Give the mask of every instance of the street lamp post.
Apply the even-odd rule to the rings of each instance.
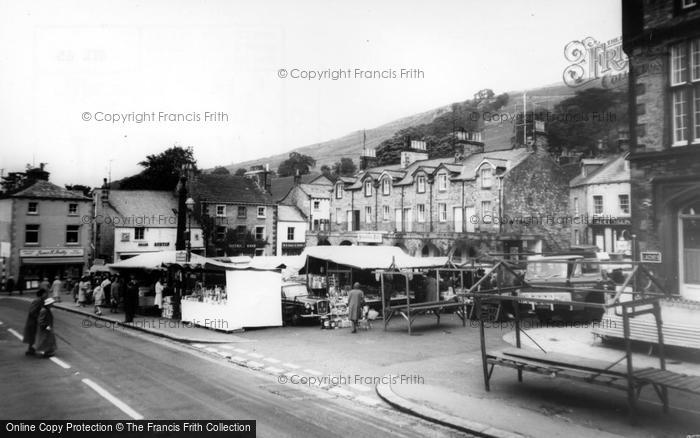
[[[188,230],[186,244],[186,261],[189,263],[191,259],[191,219],[194,206],[195,202],[192,198],[188,198],[185,203],[187,209],[188,217]]]

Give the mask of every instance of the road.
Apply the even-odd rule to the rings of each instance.
[[[17,336],[22,333],[29,302],[3,297],[0,302],[0,368],[4,377],[0,380],[0,412],[5,419],[86,419],[99,420],[139,418],[152,419],[257,419],[258,437],[306,436],[401,437],[454,437],[466,435],[381,407],[370,407],[332,395],[326,391],[295,385],[280,385],[274,376],[268,376],[238,367],[224,360],[205,355],[191,347],[133,331],[82,328],[80,315],[54,309],[55,327],[59,348],[55,360],[24,356],[25,346]]]

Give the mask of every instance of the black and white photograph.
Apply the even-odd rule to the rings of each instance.
[[[700,0],[500,0],[258,0],[0,0],[0,436],[13,437],[505,437],[700,437]]]

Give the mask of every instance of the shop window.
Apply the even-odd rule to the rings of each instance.
[[[293,227],[288,227],[287,230],[287,240],[289,241],[293,241],[295,237],[295,228]]]
[[[79,242],[79,237],[80,225],[67,225],[66,232],[66,243],[69,244],[78,244]]]
[[[216,205],[216,216],[219,217],[225,217],[226,215],[226,206],[224,205]]]
[[[143,227],[137,227],[135,228],[134,229],[134,240],[144,240],[145,238],[145,228]]]
[[[76,203],[69,203],[68,206],[68,214],[71,215],[77,215],[78,213],[78,204]]]
[[[237,218],[242,218],[242,219],[247,217],[247,208],[244,206],[238,206],[237,209]]]
[[[27,214],[35,215],[38,214],[38,202],[30,202],[28,203]]]
[[[629,195],[625,194],[621,194],[620,196],[619,194],[619,199],[620,211],[624,214],[629,214],[630,212],[630,208]]]
[[[439,203],[438,205],[439,221],[442,222],[446,222],[447,220],[447,204],[443,203]]]
[[[266,207],[264,206],[258,206],[257,209],[257,217],[260,218],[265,218],[266,216]]]
[[[257,226],[255,229],[255,239],[259,241],[264,240],[265,240],[265,227],[263,226]]]
[[[426,189],[426,176],[421,174],[417,176],[416,180],[417,188],[417,193],[425,193]]]
[[[25,227],[25,244],[30,245],[39,245],[39,238],[40,226],[33,224],[27,224]]]
[[[594,214],[598,215],[603,214],[604,208],[603,199],[602,195],[593,195],[593,200]]]

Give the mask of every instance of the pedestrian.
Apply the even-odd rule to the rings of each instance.
[[[90,286],[89,277],[87,276],[83,276],[79,284],[78,293],[78,304],[80,307],[84,307],[87,301],[87,297]]]
[[[111,287],[110,301],[111,309],[110,308],[111,313],[117,313],[123,287],[122,281],[119,275],[116,275],[112,284]]]
[[[437,279],[429,275],[426,275],[425,280],[425,302],[436,302],[439,300],[438,289],[438,284]]]
[[[15,284],[14,280],[12,276],[9,276],[6,283],[6,290],[8,291],[8,295],[11,295],[14,290],[15,286]]]
[[[51,309],[55,301],[53,298],[48,298],[43,302],[43,306],[39,312],[37,340],[35,350],[42,352],[42,357],[48,358],[54,355],[56,348],[56,341],[53,324],[53,317]]]
[[[35,350],[33,346],[36,339],[38,324],[38,318],[44,302],[47,296],[47,292],[41,289],[36,292],[36,297],[30,304],[23,335],[23,343],[28,344],[28,348],[25,354],[28,355],[35,355]]]
[[[111,301],[111,285],[112,283],[110,279],[110,275],[106,274],[101,284],[104,296],[104,303],[110,303]]]
[[[80,285],[80,281],[75,281],[73,285],[72,292],[75,305],[76,304],[78,303],[79,291]]]
[[[42,289],[48,292],[50,291],[51,285],[48,280],[48,277],[44,277],[42,281],[39,284],[39,289]]]
[[[126,286],[126,292],[124,298],[125,322],[132,322],[137,309],[139,296],[138,295],[139,289],[134,276],[132,275],[129,282]]]
[[[52,299],[53,297],[55,301],[60,302],[61,300],[60,293],[63,286],[63,284],[60,279],[59,276],[56,276],[55,279],[51,285]]]
[[[17,284],[17,288],[20,295],[23,295],[23,291],[25,287],[25,282],[24,278],[21,273],[18,277]]]
[[[164,286],[161,278],[159,278],[155,284],[154,288],[155,290],[155,297],[154,304],[158,309],[159,313],[162,309],[163,298],[163,294]]]
[[[357,333],[357,328],[358,322],[361,317],[362,313],[362,307],[364,303],[364,293],[360,288],[360,284],[357,282],[355,282],[352,289],[348,292],[348,314],[353,326],[352,333]]]
[[[101,306],[103,305],[104,301],[104,293],[102,287],[98,285],[94,290],[93,294],[94,306],[94,313],[98,316],[102,314],[100,307]]]

